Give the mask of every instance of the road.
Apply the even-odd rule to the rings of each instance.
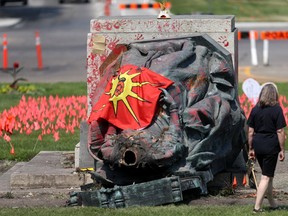
[[[21,6],[17,3],[12,3],[0,9],[0,24],[8,20],[13,21],[14,25],[4,26],[0,27],[0,38],[4,32],[8,35],[9,66],[12,66],[13,62],[19,62],[24,68],[20,75],[26,78],[31,82],[80,81],[86,81],[86,39],[91,19],[104,15],[104,0],[92,0],[89,4],[73,2],[59,5],[58,0],[30,0],[29,5],[25,7]],[[263,67],[263,41],[259,39],[256,43],[259,66],[251,66],[251,59],[250,40],[239,40],[239,75],[245,78],[250,76],[256,78],[260,76],[270,79],[279,77],[280,80],[288,80],[287,61],[287,55],[288,45],[287,40],[269,41],[269,67]],[[147,14],[156,16],[158,12],[153,9],[143,10],[119,10],[117,3],[129,3],[137,1],[125,0],[112,0],[111,10],[111,15],[116,16],[126,16],[138,14],[140,15]],[[242,25],[239,23],[238,31],[260,30],[287,31],[288,27],[286,23],[278,25],[274,24],[258,24]],[[35,31],[39,31],[42,49],[43,69],[39,71],[35,47]],[[0,82],[8,82],[13,79],[7,74],[0,73]],[[146,0],[138,0],[140,4]],[[2,51],[0,56],[2,60]]]
[[[1,8],[1,15],[5,14],[11,17],[22,17],[21,22],[13,26],[2,28],[0,31],[7,34],[8,38],[9,66],[16,61],[20,63],[24,68],[20,75],[26,78],[31,82],[74,81],[86,81],[86,48],[87,34],[89,31],[90,19],[103,15],[103,2],[92,2],[89,4],[70,3],[59,5],[57,0],[52,1],[48,0],[43,5],[39,5],[41,1],[29,2],[29,6],[25,7],[12,4],[4,8]],[[39,31],[42,50],[43,71],[38,69],[38,62],[36,54],[35,41],[35,31]],[[12,78],[9,75],[1,73],[2,76],[0,80],[7,81]]]

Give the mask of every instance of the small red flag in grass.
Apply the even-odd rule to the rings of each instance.
[[[254,106],[254,104],[252,100],[249,100],[247,96],[243,93],[239,98],[240,105],[243,110],[245,114],[246,118],[248,118],[252,109]],[[281,107],[283,111],[284,116],[287,124],[288,124],[288,103],[287,98],[283,95],[279,95],[279,104]]]
[[[18,105],[2,112],[0,115],[0,136],[2,136],[4,140],[10,143],[14,131],[28,135],[29,135],[35,131],[42,131],[38,138],[41,141],[44,136],[52,135],[57,142],[60,139],[59,130],[64,130],[68,133],[74,133],[75,129],[80,127],[80,122],[87,119],[87,97],[85,96],[57,97],[59,96],[40,97],[36,98],[23,96],[20,100]],[[15,153],[13,145],[11,143],[11,154]]]
[[[87,119],[87,97],[85,96],[57,97],[59,96],[40,97],[36,98],[23,96],[18,105],[0,113],[0,136],[11,145],[11,154],[15,154],[14,146],[12,145],[11,140],[14,131],[18,131],[18,132],[29,136],[34,131],[40,131],[38,138],[39,142],[44,138],[42,137],[52,135],[55,141],[61,140],[59,130],[63,130],[67,133],[74,133],[75,129],[80,127],[80,122]],[[239,98],[240,105],[244,112],[247,119],[254,105],[246,96],[244,93]],[[286,121],[288,124],[288,102],[286,97],[280,94],[279,99],[279,103],[283,110]]]

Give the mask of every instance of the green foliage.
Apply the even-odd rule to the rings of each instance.
[[[13,82],[8,86],[11,88],[17,91],[18,86],[18,82],[21,81],[27,81],[27,79],[21,77],[19,78],[17,77],[19,72],[23,70],[23,67],[18,67],[20,66],[18,62],[14,62],[13,67],[14,68],[9,68],[3,69],[1,70],[5,73],[7,73],[12,76],[13,80]]]
[[[13,89],[8,85],[3,85],[2,87],[1,85],[0,92],[1,94],[5,94],[10,93]]]
[[[288,5],[288,1],[284,0],[235,0],[180,0],[169,0],[172,5],[171,12],[176,15],[189,14],[204,14],[227,15],[235,15],[237,21],[288,21],[287,10]],[[161,0],[156,0],[159,2],[164,2]]]
[[[18,85],[17,88],[12,88],[10,85],[6,84],[0,86],[0,94],[21,94],[38,95],[42,95],[45,90],[46,89],[40,88],[38,88],[34,85],[30,85],[25,84],[21,85]]]

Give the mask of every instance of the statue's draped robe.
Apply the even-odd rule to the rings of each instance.
[[[147,68],[166,77],[175,83],[165,89],[160,89],[164,92],[159,98],[159,108],[155,113],[154,119],[149,126],[140,130],[121,130],[103,120],[91,122],[89,132],[89,149],[95,158],[102,161],[112,167],[121,164],[121,157],[128,148],[134,149],[138,154],[136,163],[138,167],[166,168],[171,171],[173,166],[176,171],[183,166],[193,171],[201,171],[210,170],[214,174],[231,167],[241,150],[245,141],[241,135],[244,126],[245,118],[238,101],[236,77],[230,56],[225,56],[214,48],[198,45],[190,38],[143,42],[129,44],[128,49],[118,60],[119,67],[129,64]],[[102,84],[111,78],[111,73],[117,73],[113,67],[107,67],[104,71],[103,77],[99,86],[106,86]]]

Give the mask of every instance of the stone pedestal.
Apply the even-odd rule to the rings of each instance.
[[[80,142],[76,145],[75,150],[75,168],[85,169],[86,168],[94,168],[94,160],[90,154],[89,154],[87,146],[88,140],[87,142],[88,136],[88,123],[84,121],[82,121],[80,127]]]

